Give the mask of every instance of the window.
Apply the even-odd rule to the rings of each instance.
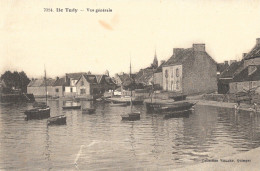
[[[165,78],[168,78],[168,70],[165,70]]]
[[[176,84],[176,90],[180,89],[179,88],[179,81],[177,79]]]
[[[84,85],[84,81],[82,79],[81,84],[82,87]]]
[[[73,88],[71,86],[70,91],[71,92],[73,92]]]
[[[176,71],[176,77],[179,77],[179,68],[177,68]]]
[[[174,74],[173,73],[173,68],[171,71],[171,77],[172,79]]]
[[[85,89],[80,89],[80,94],[85,94],[86,93]]]
[[[59,91],[59,89],[57,87],[55,91],[58,93]]]

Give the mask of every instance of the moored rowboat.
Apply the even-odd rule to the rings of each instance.
[[[152,113],[156,112],[157,113],[173,111],[182,111],[191,109],[196,103],[193,103],[185,101],[176,101],[178,102],[167,103],[163,103],[149,102],[145,102],[146,109],[148,113]]]
[[[122,117],[122,120],[126,120],[131,121],[140,120],[140,112],[132,112],[130,113],[126,114],[128,115],[124,115],[120,116]]]
[[[81,105],[76,105],[78,106],[63,106],[62,109],[81,109]]]
[[[64,115],[60,115],[58,116],[52,117],[47,120],[47,124],[50,125],[62,125],[66,124],[66,116]]]
[[[47,106],[43,107],[35,108],[28,110],[27,110],[24,112],[26,116],[25,120],[26,118],[26,120],[37,119],[42,119],[49,118],[50,116],[50,108]]]

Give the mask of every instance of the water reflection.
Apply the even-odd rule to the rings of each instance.
[[[143,106],[134,106],[134,110],[141,110],[141,120],[137,121],[121,121],[121,115],[130,111],[130,107],[112,107],[108,104],[85,101],[80,102],[83,108],[96,108],[96,112],[92,115],[82,114],[81,110],[63,110],[64,101],[54,100],[48,102],[51,108],[51,116],[63,114],[67,117],[67,125],[47,127],[46,120],[37,120],[25,121],[23,111],[32,107],[32,104],[1,104],[0,113],[0,169],[7,170],[13,169],[30,170],[40,169],[45,170],[75,170],[79,169],[88,170],[120,170],[124,169],[129,170],[139,169],[164,170],[171,169],[197,163],[206,158],[220,158],[259,147],[260,137],[259,129],[260,127],[259,114],[214,107],[200,106],[196,106],[194,111],[190,114],[188,118],[172,118],[165,120],[161,114],[147,114]],[[74,165],[77,158],[77,167]]]

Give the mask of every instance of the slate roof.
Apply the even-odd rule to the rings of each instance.
[[[92,84],[98,84],[97,79],[95,75],[91,75],[85,74],[83,75],[88,82]]]
[[[209,55],[208,54],[206,51],[194,51],[194,49],[193,48],[189,48],[185,49],[180,48],[178,52],[177,53],[172,55],[169,60],[165,62],[166,63],[162,65],[164,66],[175,65],[182,64],[187,60],[192,63],[196,57],[196,56],[200,55],[204,55],[211,59],[215,64],[217,64],[215,60]]]
[[[29,83],[27,87],[41,87],[45,86],[45,82],[44,79],[37,79],[33,80]],[[49,86],[53,86],[53,85],[55,81],[54,79],[48,78],[50,79],[46,79],[46,85]]]
[[[141,83],[147,85],[148,85],[150,80],[151,80],[153,76],[153,71],[154,73],[153,69],[143,69],[138,72],[136,77],[135,80],[136,83]]]
[[[66,76],[69,78],[73,78],[71,79],[77,80],[82,76],[80,75],[88,74],[85,72],[79,72],[77,73],[66,73]]]
[[[260,45],[255,45],[251,51],[246,55],[244,59],[247,60],[255,58],[260,58]]]
[[[225,71],[226,68],[230,66],[229,65],[225,63],[218,63],[217,66],[217,71],[221,73],[224,71]]]
[[[53,86],[69,86],[69,82],[67,81],[66,83],[64,76],[63,78],[59,78],[54,82]]]
[[[166,62],[167,61],[163,61],[158,67],[155,72],[156,73],[162,72],[162,67]]]
[[[114,85],[115,85],[115,84],[111,77],[105,75],[104,77],[106,82],[108,83],[106,84]]]
[[[220,75],[220,79],[223,78],[221,79],[226,78],[231,78],[231,79],[236,75],[239,68],[242,67],[243,67],[243,61],[237,61],[239,62],[235,62],[233,63],[223,71]]]
[[[255,72],[254,72],[250,75],[248,75],[248,67],[244,69],[238,74],[234,77],[233,82],[237,82],[252,81],[260,81],[260,65],[256,66],[256,68],[257,68]]]

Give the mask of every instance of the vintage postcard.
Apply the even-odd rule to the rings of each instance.
[[[219,170],[224,171],[235,170],[260,170],[260,7],[260,0],[249,1],[243,0],[232,1],[200,0],[144,0],[140,1],[98,0],[0,0],[0,164],[0,170],[185,170]]]

